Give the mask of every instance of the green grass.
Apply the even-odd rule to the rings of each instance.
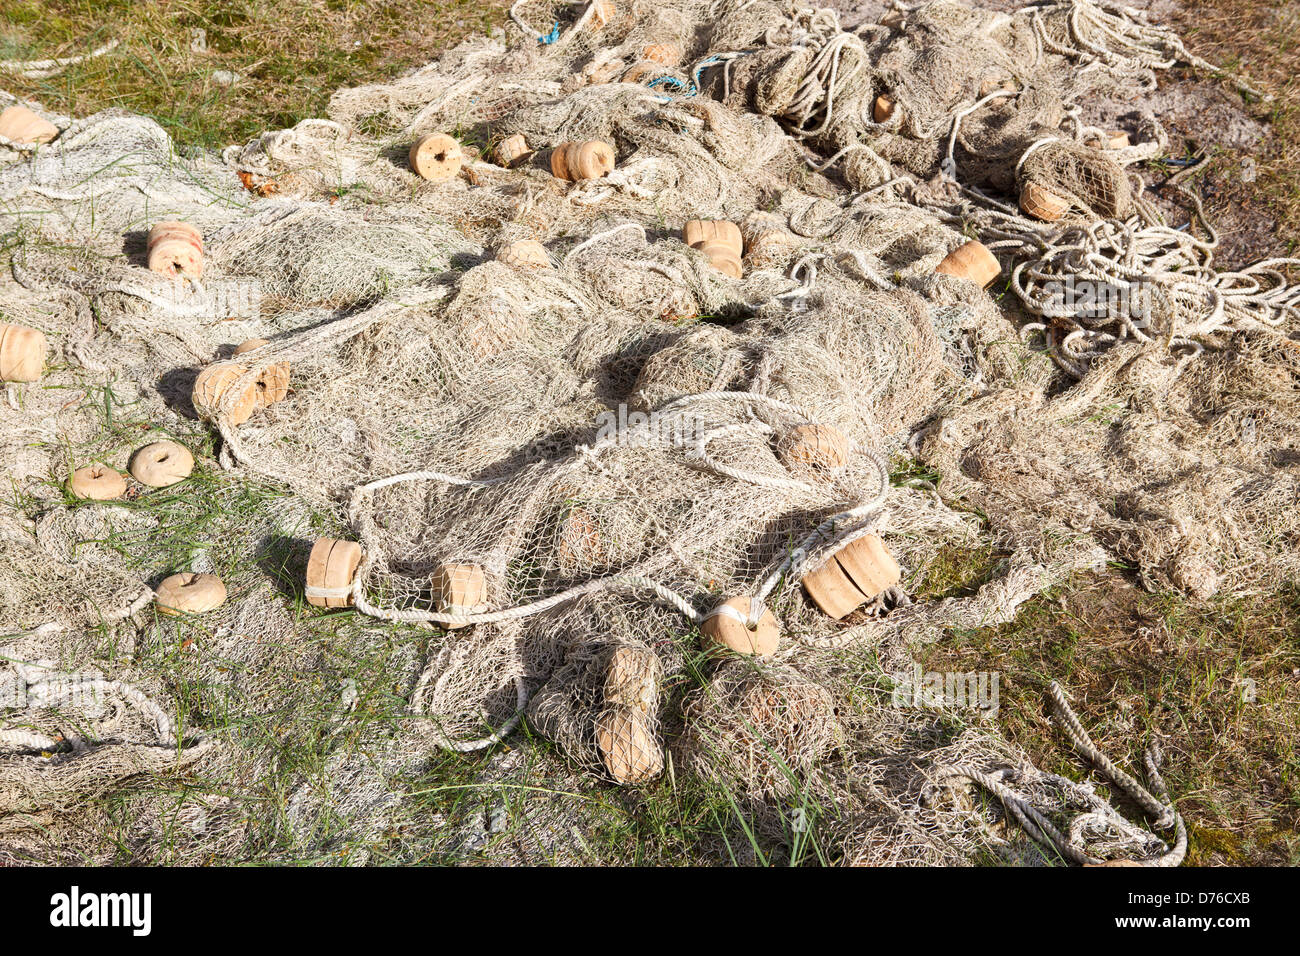
[[[1174,593],[1143,593],[1117,574],[1081,578],[1030,601],[1011,624],[953,634],[954,639],[930,645],[920,663],[928,670],[996,670],[1002,674],[999,722],[1010,741],[1025,749],[1041,768],[1078,779],[1088,768],[1049,723],[1043,697],[1048,683],[1057,679],[1073,696],[1079,716],[1103,752],[1141,778],[1141,750],[1154,732],[1161,736],[1165,749],[1164,776],[1190,830],[1189,864],[1294,864],[1300,860],[1300,708],[1296,707],[1296,676],[1300,671],[1300,591],[1250,597],[1221,597],[1200,605]]]
[[[116,38],[121,45],[102,57],[75,65],[54,77],[33,80],[5,74],[0,81],[10,92],[37,100],[50,109],[81,116],[114,106],[154,116],[180,146],[220,147],[324,112],[330,95],[338,89],[392,77],[428,61],[466,36],[483,33],[504,20],[503,0],[441,0],[436,5],[409,0],[290,0],[270,6],[250,0],[107,0],[0,0],[0,60],[29,60],[83,55]],[[226,87],[212,79],[218,69],[239,74],[241,81]]]
[[[1250,113],[1269,124],[1272,134],[1251,157],[1257,164],[1258,176],[1252,184],[1242,184],[1239,151],[1221,151],[1213,163],[1214,173],[1229,185],[1205,205],[1212,219],[1244,203],[1271,216],[1277,223],[1278,254],[1293,254],[1300,242],[1300,111],[1300,16],[1293,5],[1271,5],[1248,0],[1184,0],[1170,24],[1182,32],[1190,50],[1230,70],[1239,69],[1254,85],[1273,95],[1272,102],[1259,102],[1243,95],[1242,100]],[[1231,84],[1224,80],[1225,88],[1232,89]]]

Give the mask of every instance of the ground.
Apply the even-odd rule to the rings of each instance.
[[[1011,625],[950,634],[919,662],[927,670],[996,671],[1001,674],[1000,728],[1043,767],[1074,777],[1087,773],[1050,728],[1041,699],[1048,679],[1069,686],[1082,719],[1104,751],[1133,766],[1138,742],[1157,729],[1166,741],[1165,777],[1190,828],[1189,862],[1203,864],[1294,864],[1300,861],[1300,706],[1300,585],[1270,594],[1225,595],[1201,603],[1178,594],[1145,592],[1129,569],[1116,566],[1102,574],[1080,577],[1032,601]],[[395,75],[426,62],[461,37],[501,25],[507,5],[499,0],[282,0],[273,7],[248,0],[0,0],[0,61],[75,55],[117,38],[114,52],[41,80],[0,74],[0,86],[71,115],[118,107],[152,115],[186,148],[217,148],[322,112],[333,89]],[[1183,32],[1193,52],[1247,75],[1273,98],[1243,97],[1225,79],[1181,70],[1163,79],[1156,101],[1173,140],[1170,159],[1207,155],[1207,167],[1192,178],[1223,234],[1222,261],[1229,265],[1295,252],[1300,233],[1300,7],[1247,0],[1157,1],[1157,15]],[[592,784],[565,793],[581,808],[583,838],[555,853],[599,862],[762,861],[769,857],[724,793],[685,790],[668,774],[640,800]],[[566,783],[528,778],[527,756],[437,756],[426,769],[409,812],[468,822],[455,840],[411,841],[398,826],[367,848],[375,861],[475,861],[495,838],[493,808],[513,805],[516,793],[563,789]],[[220,548],[226,530],[276,492],[214,477],[199,505],[157,500],[166,528],[190,547]],[[912,569],[918,598],[962,593],[975,585],[995,555],[937,554],[927,567]],[[369,659],[337,662],[358,676],[362,706],[384,719],[384,650]],[[781,856],[792,861],[825,861],[814,839]],[[307,746],[296,762],[286,762],[285,775],[325,760]],[[484,761],[509,778],[485,798]],[[873,4],[839,3],[848,20]],[[130,556],[159,542],[121,541]],[[249,728],[274,742],[285,727]],[[139,860],[123,839],[120,862],[166,862]],[[347,856],[346,846],[329,850],[330,859]],[[300,569],[283,565],[271,570],[290,576]]]

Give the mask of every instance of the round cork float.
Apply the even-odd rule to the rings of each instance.
[[[0,112],[0,135],[15,143],[23,145],[36,145],[48,143],[58,135],[59,131],[57,127],[26,107],[16,105],[7,108]]]
[[[654,733],[649,717],[639,710],[615,705],[602,712],[597,719],[595,727],[596,742],[606,769],[619,784],[637,784],[651,780],[662,771],[664,760],[662,749]]]
[[[179,221],[162,221],[151,227],[147,242],[149,268],[156,273],[169,276],[184,276],[197,279],[201,277],[203,270],[203,244],[201,234],[195,226]]]
[[[839,620],[866,603],[867,599],[853,583],[836,560],[832,558],[819,567],[806,573],[802,580],[805,591],[822,610],[833,619]]]
[[[604,556],[599,530],[596,521],[588,511],[581,507],[574,507],[564,518],[559,530],[557,551],[561,568],[567,570],[589,570],[601,562]]]
[[[886,94],[880,94],[874,102],[872,113],[873,119],[876,123],[881,124],[888,122],[894,115],[896,108],[896,101],[890,96]]]
[[[23,325],[0,323],[0,382],[36,382],[43,372],[48,346],[46,336],[40,331]]]
[[[1031,182],[1024,185],[1020,194],[1020,207],[1028,215],[1041,220],[1051,222],[1059,220],[1069,208],[1069,201],[1045,188]]]
[[[739,227],[734,223],[724,220],[693,220],[685,223],[683,227],[683,238],[686,244],[694,248],[702,249],[706,246],[717,246],[727,249],[737,255],[742,252],[743,242]]]
[[[979,91],[979,98],[984,98],[999,90],[1010,92],[1014,92],[1019,88],[1013,79],[1006,79],[988,78],[982,82]]]
[[[226,587],[216,574],[183,572],[163,579],[155,590],[155,602],[159,612],[168,616],[183,614],[198,614],[213,610],[225,602],[227,595]]]
[[[611,657],[604,686],[604,698],[607,703],[637,710],[647,714],[657,708],[659,687],[660,664],[657,656],[647,647],[618,647]]]
[[[554,148],[551,155],[551,169],[554,176],[562,180],[575,181],[601,178],[612,172],[615,167],[615,154],[612,146],[600,140],[590,140],[581,143],[570,141],[562,143]]]
[[[613,0],[594,0],[590,24],[595,29],[600,29],[609,23],[616,16],[617,8]]]
[[[286,363],[276,363],[265,367],[254,381],[242,387],[237,398],[226,412],[227,421],[234,426],[244,424],[256,410],[287,398],[290,381],[290,366]],[[192,395],[193,404],[201,412],[216,414],[227,393],[249,370],[244,366],[229,364],[217,364],[204,369],[196,379]]]
[[[846,436],[833,426],[816,424],[802,424],[789,429],[782,434],[777,444],[777,453],[783,463],[793,470],[810,470],[833,473],[847,465],[850,445]]]
[[[901,570],[895,558],[878,535],[865,535],[842,548],[834,557],[858,589],[870,600],[890,588],[897,586],[901,581]]]
[[[466,563],[462,564],[445,564],[439,567],[433,576],[432,583],[433,591],[438,597],[438,611],[445,614],[466,614],[482,612],[486,609],[486,585],[484,569],[480,565]],[[448,630],[469,626],[470,622],[442,624]]]
[[[102,501],[120,498],[126,492],[126,482],[120,473],[106,465],[97,463],[74,471],[71,476],[68,485],[70,491],[76,498]]]
[[[201,232],[194,225],[181,221],[162,221],[157,223],[151,228],[147,238],[147,245],[151,247],[165,239],[171,239],[185,242],[202,253],[203,245]]]
[[[743,595],[728,600],[701,623],[700,629],[704,637],[706,646],[713,645],[713,649],[726,648],[743,655],[769,656],[778,649],[780,638],[780,629],[776,617],[764,606],[761,610],[756,625],[751,628],[747,623],[751,608],[751,598]],[[722,608],[729,608],[730,612],[726,611],[718,612]]]
[[[526,239],[505,244],[497,253],[497,260],[516,269],[526,270],[551,269],[551,260],[544,246],[536,240]]]
[[[234,349],[233,354],[235,356],[241,355],[269,344],[269,340],[262,338],[254,338],[245,341],[240,344]]]
[[[290,367],[288,363],[276,363],[266,367],[259,376],[256,382],[256,393],[259,407],[264,407],[283,400],[288,396],[290,382]]]
[[[248,370],[241,366],[222,364],[208,367],[199,374],[194,385],[192,399],[196,409],[216,414],[227,393]],[[230,425],[237,426],[246,422],[259,407],[259,390],[255,382],[243,386],[237,397],[225,413]]]
[[[743,241],[739,227],[734,223],[723,220],[692,220],[684,224],[683,238],[687,245],[705,254],[714,268],[734,278],[741,278],[743,271],[741,260]]]
[[[161,440],[143,446],[133,454],[129,467],[130,474],[138,481],[152,487],[166,487],[181,481],[192,473],[194,462],[192,453],[181,444],[168,440]]]
[[[1124,131],[1107,131],[1105,139],[1102,144],[1104,148],[1112,150],[1124,149],[1130,146],[1130,139],[1128,133]]]
[[[784,230],[768,228],[752,233],[745,246],[745,254],[756,259],[770,259],[786,255],[797,242],[793,236]]]
[[[356,542],[325,537],[320,537],[314,543],[307,563],[305,596],[309,604],[317,607],[338,608],[352,606],[351,592],[357,569],[363,558],[361,546]]]
[[[839,620],[889,588],[896,586],[901,580],[901,569],[878,535],[865,535],[842,548],[820,566],[804,575],[802,582],[806,592],[823,611],[835,620]]]
[[[449,180],[457,175],[461,168],[464,157],[460,144],[452,137],[445,134],[436,133],[424,136],[410,147],[408,158],[411,168],[422,178],[430,182],[439,183]]]
[[[936,268],[936,272],[970,280],[986,289],[1000,275],[1001,269],[1000,264],[987,247],[975,240],[967,242],[947,255]]]
[[[521,134],[514,134],[502,140],[494,149],[494,155],[499,165],[509,168],[533,152],[528,145],[525,137]]]
[[[683,53],[682,48],[674,43],[654,43],[645,45],[642,51],[642,59],[674,67],[682,59]]]

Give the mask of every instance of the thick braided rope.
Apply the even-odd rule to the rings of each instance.
[[[77,674],[51,673],[27,664],[18,664],[17,673],[25,683],[29,695],[34,695],[46,704],[79,694],[87,693],[115,695],[131,704],[153,722],[164,746],[176,749],[179,745],[170,716],[157,704],[137,688],[124,682]]]
[[[954,772],[954,776],[966,777],[995,795],[1031,838],[1043,844],[1051,844],[1065,858],[1078,865],[1101,863],[1099,859],[1089,855],[1072,844],[1044,814],[994,776],[972,768],[962,768]],[[1010,772],[1009,768],[1001,772],[1005,774]]]
[[[8,73],[31,79],[47,78],[56,75],[68,66],[75,65],[101,56],[117,48],[121,40],[115,38],[89,53],[69,57],[38,60],[8,60],[0,61],[0,72]]]
[[[10,729],[0,729],[0,751],[14,750],[19,751],[41,751],[48,752],[58,746],[58,742],[51,738],[26,731]]]
[[[1058,683],[1053,681],[1048,689],[1054,715],[1068,738],[1077,751],[1086,757],[1155,819],[1156,826],[1167,830],[1173,823],[1174,811],[1172,806],[1157,799],[1133,777],[1114,764],[1094,743],[1068,704]]]
[[[1153,796],[1142,784],[1110,761],[1094,743],[1068,704],[1058,683],[1053,680],[1048,691],[1054,716],[1074,748],[1093,763],[1118,787],[1131,797],[1152,817],[1156,829],[1174,829],[1174,842],[1167,852],[1158,857],[1139,861],[1144,866],[1177,867],[1185,857],[1187,845],[1186,829],[1180,814],[1174,809],[1163,780],[1159,774],[1160,750],[1154,742],[1143,756],[1148,775],[1160,798]],[[1071,827],[1072,839],[1061,833],[1043,813],[993,775],[968,767],[952,768],[947,776],[967,778],[994,794],[1032,839],[1054,846],[1067,860],[1082,865],[1098,865],[1101,860],[1086,853],[1077,843],[1082,821],[1076,819]],[[1003,777],[1012,772],[1008,767],[999,773]]]
[[[1155,819],[1154,824],[1158,829],[1174,829],[1174,843],[1170,850],[1156,859],[1141,861],[1143,865],[1167,867],[1178,866],[1185,857],[1187,845],[1185,824],[1169,797],[1167,789],[1159,772],[1160,754],[1159,745],[1153,742],[1144,755],[1144,762],[1153,785],[1163,799],[1154,796],[1134,778],[1116,766],[1096,746],[1068,704],[1058,683],[1053,680],[1049,689],[1049,697],[1053,706],[1054,715],[1074,747],[1096,765],[1117,786],[1127,794]]]
[[[690,451],[690,457],[699,462],[701,466],[717,474],[760,487],[806,491],[812,488],[810,484],[794,479],[751,472],[725,465],[708,455],[707,446],[711,441],[736,435],[770,435],[775,430],[761,422],[750,422],[720,427],[705,433],[697,439]]]
[[[625,587],[633,589],[646,588],[692,620],[698,619],[698,613],[686,599],[669,588],[638,574],[620,574],[594,579],[539,600],[496,611],[474,612],[457,610],[448,612],[428,611],[417,608],[384,608],[372,604],[364,595],[365,576],[359,571],[351,587],[350,595],[358,611],[380,619],[406,623],[426,623],[463,625],[500,623],[530,617],[598,591]]]

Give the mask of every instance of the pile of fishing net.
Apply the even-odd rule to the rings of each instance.
[[[1156,117],[1145,115],[1125,143],[1089,121],[1092,100],[1152,88],[1156,71],[1196,60],[1172,34],[1119,7],[1068,0],[998,14],[940,0],[845,31],[835,12],[755,0],[566,3],[520,0],[505,38],[474,39],[397,81],[338,92],[328,114],[211,155],[180,155],[155,122],[116,110],[77,120],[38,110],[59,132],[41,147],[0,143],[0,213],[5,219],[4,321],[42,330],[51,345],[42,380],[9,388],[0,412],[0,455],[16,495],[0,507],[3,672],[15,687],[61,687],[0,711],[0,829],[15,857],[112,859],[116,822],[88,797],[120,791],[136,818],[129,845],[192,860],[379,846],[416,817],[406,794],[436,748],[465,753],[537,733],[558,745],[542,772],[651,787],[670,766],[727,792],[773,847],[814,831],[832,859],[853,862],[1181,860],[1186,842],[1152,756],[1145,788],[1098,754],[1058,693],[1052,705],[1073,745],[1143,808],[1156,831],[1127,821],[1088,785],[1043,772],[998,735],[995,713],[898,704],[899,673],[946,630],[1011,621],[1022,602],[1076,571],[1122,558],[1151,582],[1197,593],[1272,587],[1296,572],[1300,355],[1289,261],[1222,273],[1213,264],[1214,233],[1189,199],[1186,230],[1165,223],[1139,172],[1165,141]],[[261,494],[255,517],[229,520],[214,544],[151,568],[129,543],[174,541],[176,532],[146,508],[74,500],[62,487],[71,469],[93,461],[120,468],[134,443],[154,432],[196,441],[212,430],[222,471],[208,471],[220,501]],[[955,550],[1010,554],[975,596],[929,602],[908,597],[937,555]],[[174,570],[222,573],[232,600],[194,622],[154,615],[149,587]],[[814,587],[865,548],[902,571],[830,615]],[[200,230],[202,275],[151,272],[149,229],[163,219]],[[744,243],[738,279],[681,239],[687,222],[730,220]],[[554,149],[593,140],[613,148],[613,171],[574,182],[555,176]],[[413,173],[407,150],[430,133],[454,134],[462,165],[440,182]],[[939,267],[974,237],[996,256],[1009,282],[985,286]],[[311,582],[313,538],[342,541],[343,577]],[[1141,315],[1063,296],[1082,282],[1143,304]],[[302,602],[356,609],[323,641]],[[359,719],[377,688],[402,700],[401,721]],[[580,811],[547,805],[564,826],[521,809],[531,833],[576,827]],[[295,747],[312,751],[289,795],[275,788]],[[483,787],[523,772],[497,753],[482,766]],[[481,834],[449,830],[442,848],[479,846]],[[182,793],[148,785],[165,771],[186,782]]]

